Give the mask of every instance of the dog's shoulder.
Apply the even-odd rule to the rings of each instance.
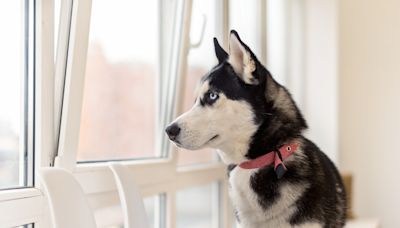
[[[345,222],[346,214],[346,198],[344,186],[338,170],[333,163],[315,144],[304,138],[303,145],[303,151],[304,155],[307,159],[302,161],[303,165],[306,164],[308,172],[303,172],[303,178],[308,181],[309,187],[299,199],[296,203],[297,211],[291,218],[291,223],[296,224],[301,223],[310,218],[320,221],[324,221],[330,227],[343,227]],[[295,168],[299,170],[300,166]]]

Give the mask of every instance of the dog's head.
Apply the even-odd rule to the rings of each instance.
[[[286,89],[277,83],[245,43],[242,42],[236,31],[231,31],[229,42],[229,55],[219,44],[214,37],[215,52],[219,63],[207,74],[202,79],[198,89],[195,103],[191,109],[180,116],[167,127],[166,131],[169,137],[177,146],[192,150],[208,147],[219,149],[219,153],[225,163],[230,164],[237,164],[243,161],[254,158],[267,151],[272,140],[277,143],[284,137],[293,137],[301,132],[306,126],[305,122]]]

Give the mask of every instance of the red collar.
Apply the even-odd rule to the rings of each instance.
[[[253,160],[242,162],[239,166],[240,168],[245,169],[252,169],[261,168],[270,165],[274,162],[274,169],[277,175],[278,179],[281,178],[286,171],[286,168],[283,162],[283,161],[294,153],[297,149],[299,145],[296,143],[292,143],[290,144],[285,144],[277,150],[268,153]]]

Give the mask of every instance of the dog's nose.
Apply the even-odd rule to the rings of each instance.
[[[171,125],[166,128],[166,130],[165,130],[171,140],[175,140],[176,138],[179,134],[181,129],[180,128],[177,124],[175,124],[175,123]]]

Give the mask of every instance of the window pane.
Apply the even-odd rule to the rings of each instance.
[[[217,227],[218,221],[218,192],[217,183],[213,183],[213,184],[191,188],[183,190],[177,192],[176,198],[177,202],[176,206],[177,208],[177,228],[185,228],[189,227],[194,228]]]
[[[299,106],[302,107],[302,100],[304,91],[302,91],[302,86],[305,82],[305,56],[305,33],[306,35],[305,22],[306,18],[305,15],[304,2],[300,1],[292,1],[270,0],[267,3],[267,21],[266,25],[267,31],[267,65],[269,70],[278,82],[288,87],[289,90]]]
[[[28,36],[30,27],[28,21],[31,22],[28,13],[28,7],[25,6],[24,1],[0,1],[0,26],[4,32],[1,36],[0,49],[0,60],[1,64],[0,73],[0,107],[2,107],[0,114],[0,189],[20,187],[32,184],[28,181],[27,168],[28,164],[27,141],[27,125],[29,121],[27,114],[28,101],[26,97],[28,96],[28,66],[28,62],[27,58],[30,51],[28,52],[28,44],[32,39]]]
[[[216,26],[217,22],[216,9],[216,1],[212,0],[193,0],[193,6],[191,28],[190,36],[193,42],[198,42],[202,28],[205,19],[205,26],[203,41],[199,47],[190,49],[188,57],[188,69],[186,77],[184,92],[184,100],[183,111],[187,111],[193,106],[196,96],[196,89],[201,77],[205,75],[211,68],[218,63],[214,54],[213,39],[216,35],[218,31]],[[197,163],[203,163],[213,161],[216,159],[216,155],[213,149],[204,149],[196,151],[192,151],[180,149],[178,160],[178,165],[187,165]]]
[[[155,215],[156,205],[159,204],[160,198],[160,196],[154,196],[152,197],[148,197],[144,198],[144,204],[148,220],[149,220],[149,227],[154,228],[156,227],[155,220]]]
[[[60,25],[60,21],[61,5],[61,0],[54,0],[54,61],[56,61],[57,50],[59,29]]]
[[[159,56],[158,39],[159,21],[158,10],[159,4],[158,0],[138,1],[127,0],[107,1],[94,0],[92,6],[92,12],[86,72],[78,154],[78,161],[155,157],[155,105],[156,79],[158,75],[158,60]]]
[[[230,29],[234,29],[238,32],[240,36],[260,60],[262,52],[261,47],[261,16],[260,1],[252,0],[248,1],[236,0],[230,0],[229,8],[229,23]]]

